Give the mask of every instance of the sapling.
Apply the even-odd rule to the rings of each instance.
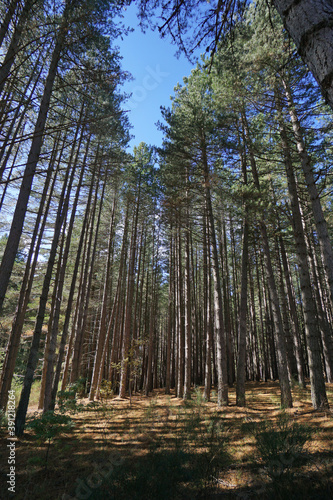
[[[58,438],[60,434],[65,434],[71,431],[74,425],[74,423],[70,417],[65,415],[57,414],[50,411],[44,413],[41,415],[37,413],[35,415],[30,421],[27,426],[33,430],[37,439],[37,442],[40,444],[47,442],[47,447],[45,461],[45,469],[47,468],[49,452],[50,448],[51,442]]]

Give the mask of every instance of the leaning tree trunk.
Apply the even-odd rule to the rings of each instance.
[[[10,24],[17,8],[20,3],[20,0],[11,0],[3,19],[0,28],[0,48],[9,29]]]
[[[332,23],[333,15],[333,3],[326,0],[273,0],[274,5],[278,11],[287,30],[293,39],[300,55],[311,71],[320,86],[323,96],[328,103],[333,109],[333,27]]]
[[[45,315],[48,296],[55,261],[56,257],[58,244],[61,230],[65,216],[64,205],[68,203],[69,195],[73,178],[72,176],[68,184],[68,176],[69,172],[67,170],[59,202],[52,243],[42,289],[32,342],[30,350],[21,394],[15,421],[15,432],[17,436],[22,436],[24,429],[31,389],[33,381],[34,375],[38,360],[38,353],[43,324]],[[67,187],[67,195],[65,198],[66,192]]]
[[[47,352],[45,380],[45,385],[43,405],[44,411],[54,410],[52,395],[52,390],[54,375],[54,367],[56,360],[56,347],[60,315],[60,311],[62,300],[63,290],[67,268],[67,265],[75,219],[77,206],[79,201],[79,195],[81,191],[84,173],[85,171],[85,162],[83,162],[81,169],[79,181],[77,186],[67,233],[65,246],[61,262],[60,263],[60,270],[58,282],[57,297],[51,331],[49,348]],[[76,171],[81,143],[80,141],[74,165]],[[81,139],[83,135],[83,131],[81,132]],[[80,119],[82,118],[82,113]]]
[[[90,401],[94,401],[95,392],[97,387],[98,377],[105,340],[107,333],[107,305],[108,301],[109,285],[112,263],[112,248],[114,237],[115,214],[117,199],[117,192],[115,192],[114,197],[112,213],[110,220],[108,247],[108,253],[105,277],[101,311],[99,331],[96,348],[93,371],[91,381],[89,396]]]
[[[43,142],[44,132],[51,99],[54,82],[56,77],[58,64],[66,37],[68,23],[64,12],[63,21],[59,30],[55,46],[53,51],[48,73],[36,123],[21,186],[17,201],[7,242],[0,268],[0,312],[1,312],[8,285],[16,257],[20,239],[22,234],[24,222],[29,200],[33,181]],[[69,0],[65,3],[68,7]]]
[[[16,56],[19,50],[22,34],[31,13],[31,9],[36,2],[36,0],[26,0],[22,10],[21,14],[17,23],[4,60],[0,68],[0,94],[1,94],[5,84],[6,80],[9,75]],[[11,6],[10,6],[4,21],[6,21],[6,17],[8,16]],[[4,25],[2,25],[3,31],[6,29]],[[10,19],[6,22],[10,23]]]
[[[80,297],[77,309],[77,317],[74,342],[71,368],[70,383],[75,383],[80,375],[81,358],[83,347],[89,305],[91,294],[90,290],[93,274],[93,270],[97,248],[97,244],[103,199],[105,191],[105,178],[104,182],[100,180],[101,170],[101,164],[97,165],[99,161],[99,145],[98,143],[95,159],[94,168],[98,168],[98,176],[96,182],[96,188],[94,196],[90,226],[90,230],[87,236],[85,257],[82,264],[82,272],[81,281],[79,289]],[[100,196],[99,207],[97,208],[98,197],[101,182],[102,184],[102,191]],[[96,214],[97,216],[96,227],[95,225]]]
[[[92,177],[90,184],[84,217],[81,230],[80,238],[76,252],[75,262],[67,304],[63,330],[60,343],[56,370],[53,383],[52,394],[52,404],[54,407],[56,394],[60,377],[62,363],[65,351],[68,334],[70,320],[72,313],[72,305],[74,300],[74,296],[78,272],[86,234],[88,225],[91,208],[91,203],[95,182],[94,183],[96,169],[93,169]],[[74,338],[74,332],[70,339],[64,368],[61,390],[65,390],[67,382],[71,354]],[[84,163],[86,162],[91,135],[89,136]]]
[[[36,77],[36,75],[39,64],[39,58],[38,58],[32,70],[31,75],[24,89],[23,89],[21,98],[18,104],[13,117],[11,119],[5,136],[2,142],[2,146],[0,150],[0,162],[2,162],[0,168],[0,179],[1,181],[6,168],[17,138],[19,131],[21,131],[25,124],[25,120],[27,120],[27,113],[35,95],[35,91],[40,79],[44,66],[43,64],[42,64]],[[29,93],[27,92],[31,89]]]
[[[287,295],[292,327],[293,340],[295,347],[295,352],[297,367],[298,378],[298,382],[304,389],[306,385],[304,375],[304,366],[303,353],[302,346],[300,338],[300,326],[296,306],[293,287],[292,283],[290,270],[286,252],[283,240],[281,234],[279,237],[279,243],[281,255],[284,277],[287,289]]]
[[[312,211],[316,226],[321,251],[330,290],[331,306],[333,306],[333,250],[325,218],[322,207],[320,198],[315,181],[313,169],[313,162],[307,150],[302,132],[301,125],[295,107],[290,89],[286,81],[282,79],[284,89],[288,104],[288,108],[291,119],[293,130],[298,152],[300,159],[308,193],[311,201]]]
[[[0,383],[0,408],[6,408],[8,397],[8,392],[11,386],[12,380],[14,373],[16,360],[19,348],[23,325],[33,283],[35,270],[38,262],[38,257],[51,202],[55,183],[57,178],[58,166],[55,173],[50,188],[50,183],[52,175],[55,157],[59,140],[59,137],[55,142],[50,161],[50,166],[47,172],[47,177],[44,186],[36,219],[33,233],[31,239],[30,247],[26,262],[25,272],[22,280],[18,303],[15,314],[2,368],[2,373]],[[50,190],[48,200],[46,201],[49,186]]]
[[[320,335],[316,307],[312,292],[312,286],[307,257],[307,250],[300,209],[296,184],[288,141],[287,131],[285,127],[282,115],[282,107],[278,91],[276,91],[276,102],[282,147],[288,183],[288,188],[291,206],[294,232],[296,253],[299,267],[299,275],[301,290],[301,295],[304,308],[304,323],[307,346],[310,376],[311,392],[311,396],[313,407],[317,409],[324,406],[328,407],[328,402],[326,393],[321,354]]]

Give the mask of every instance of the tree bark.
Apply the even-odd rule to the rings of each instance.
[[[238,349],[236,386],[236,406],[245,406],[246,401],[245,390],[246,366],[246,348],[247,320],[248,273],[248,265],[249,257],[248,253],[249,237],[249,227],[247,217],[247,206],[246,201],[243,201],[243,209],[244,213],[243,220],[242,255],[241,280],[240,308],[239,315]],[[247,184],[247,172],[245,152],[244,151],[241,158],[243,175],[243,182],[246,187]]]
[[[203,167],[205,198],[206,208],[208,217],[212,251],[212,270],[214,285],[214,315],[216,338],[217,366],[218,386],[218,406],[226,406],[228,403],[228,374],[226,348],[226,338],[223,317],[223,305],[222,292],[219,263],[215,227],[210,190],[210,185],[209,170],[204,132],[203,131],[201,143],[201,150]]]
[[[10,231],[0,268],[0,312],[1,312],[6,292],[13,267],[23,229],[24,222],[31,190],[32,184],[40,154],[43,141],[44,132],[51,99],[52,92],[58,65],[65,40],[67,31],[66,29],[67,23],[66,17],[64,12],[63,20],[57,36],[56,43],[53,52],[41,102],[28,157],[13,217]],[[66,6],[68,5],[68,0]]]
[[[55,142],[50,161],[50,167],[47,172],[47,177],[45,182],[33,233],[31,239],[29,253],[27,257],[25,272],[22,281],[19,298],[6,351],[6,354],[2,369],[0,397],[0,408],[6,408],[8,397],[8,392],[11,386],[17,356],[19,348],[21,335],[27,308],[33,283],[35,270],[37,265],[39,252],[48,215],[55,183],[57,178],[57,172],[55,173],[51,184],[49,196],[47,201],[47,196],[51,180],[54,167],[54,163],[60,138],[60,134]]]
[[[52,394],[53,381],[54,377],[54,368],[56,357],[56,348],[61,304],[69,253],[77,207],[82,186],[83,178],[85,170],[85,161],[83,161],[72,208],[71,215],[66,236],[66,241],[64,250],[60,265],[60,270],[57,289],[57,297],[52,325],[50,335],[50,343],[47,356],[45,379],[45,387],[43,405],[44,412],[54,409]],[[82,138],[83,138],[83,131],[81,131],[81,135],[77,152],[73,167],[73,171],[76,171]],[[68,204],[69,200],[67,200],[64,210],[68,210]],[[81,123],[83,108],[82,106],[81,115],[79,120]]]
[[[309,364],[312,403],[314,408],[328,407],[328,403],[321,360],[320,333],[318,327],[318,321],[315,304],[312,293],[312,287],[309,270],[307,256],[307,251],[300,210],[296,184],[288,141],[287,131],[286,131],[282,115],[282,108],[278,91],[276,89],[275,94],[282,148],[288,183],[288,188],[293,219],[293,227],[299,270],[299,275],[301,287],[301,293],[304,310],[305,333],[307,342],[307,348]]]
[[[280,15],[285,26],[295,43],[299,53],[317,81],[328,104],[333,108],[333,39],[332,34],[333,4],[325,0],[272,0],[275,6]]]
[[[20,4],[20,0],[11,0],[4,17],[0,27],[0,48],[9,29],[9,26],[14,15],[18,5]]]
[[[51,248],[41,294],[31,347],[30,351],[20,399],[16,415],[15,426],[15,432],[18,437],[23,435],[30,394],[34,375],[38,360],[38,352],[46,308],[50,284],[51,283],[52,273],[56,257],[59,238],[65,215],[63,208],[68,202],[69,194],[71,187],[71,183],[73,179],[73,171],[69,185],[68,182],[69,171],[67,170],[64,181],[62,192],[60,197],[54,232]],[[68,191],[66,196],[66,187]]]
[[[288,104],[288,108],[291,119],[294,134],[305,180],[311,203],[314,218],[318,235],[319,242],[323,258],[330,291],[331,306],[333,306],[333,251],[329,234],[319,195],[314,178],[313,167],[311,158],[307,150],[300,123],[295,107],[291,91],[285,79],[282,80]],[[332,61],[333,59],[333,41],[332,43]],[[332,78],[333,76],[333,66],[332,68]],[[333,7],[332,9],[332,17],[333,15]]]
[[[281,391],[281,405],[285,407],[292,407],[292,397],[288,375],[286,350],[280,305],[274,274],[265,220],[261,219],[259,225],[262,239],[263,251],[265,258],[265,264],[269,290],[270,294],[275,336],[278,372]],[[260,185],[256,162],[252,149],[252,146],[247,119],[244,111],[242,117],[246,139],[248,144],[250,159],[252,174],[255,187],[260,193]]]
[[[106,323],[107,317],[107,306],[109,287],[109,282],[111,271],[111,267],[112,263],[111,258],[112,255],[111,248],[113,244],[114,234],[115,215],[117,199],[117,194],[115,192],[112,211],[110,222],[108,248],[108,254],[104,284],[101,313],[98,337],[97,342],[92,376],[89,395],[89,400],[93,402],[95,394],[98,380],[99,369],[100,367],[103,349],[107,332],[107,327]]]

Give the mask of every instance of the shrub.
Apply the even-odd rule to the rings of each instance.
[[[70,432],[75,424],[70,417],[65,415],[58,414],[48,411],[41,415],[37,413],[35,415],[28,423],[27,428],[32,429],[36,437],[38,444],[42,444],[47,442],[47,448],[45,460],[45,468],[47,467],[49,451],[51,442],[55,440],[60,434],[64,434]]]
[[[58,403],[59,411],[62,413],[70,412],[70,413],[74,414],[77,412],[82,410],[85,406],[77,402],[77,397],[84,395],[85,391],[85,379],[81,378],[74,383],[67,386],[66,390],[58,392],[57,397],[58,395]]]
[[[308,426],[302,425],[291,421],[290,416],[283,411],[278,417],[276,424],[270,421],[265,420],[258,424],[253,422],[242,427],[248,429],[254,436],[256,440],[256,446],[260,457],[267,467],[267,472],[270,477],[279,477],[290,469],[296,462],[305,444],[311,437],[314,432],[314,430]]]

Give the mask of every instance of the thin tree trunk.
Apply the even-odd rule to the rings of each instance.
[[[191,293],[190,252],[190,234],[189,211],[188,188],[186,190],[186,209],[185,248],[184,285],[184,303],[185,335],[184,364],[185,362],[184,379],[184,390],[183,399],[190,399],[191,395],[190,393],[191,383],[191,362],[192,358],[191,354],[192,348],[191,300]],[[186,183],[188,183],[188,171],[186,177]]]
[[[61,369],[68,333],[70,320],[72,313],[72,307],[79,268],[81,256],[84,245],[85,236],[87,231],[89,216],[91,209],[91,203],[93,192],[96,169],[93,169],[92,179],[91,179],[84,218],[83,220],[80,238],[76,254],[75,262],[68,299],[67,304],[65,317],[59,350],[57,365],[53,383],[52,394],[52,404],[54,405],[60,377]],[[67,382],[74,335],[71,336],[66,357],[62,382],[61,390],[65,390]],[[90,141],[90,137],[89,137],[84,160],[86,160]]]
[[[101,312],[100,323],[95,355],[93,373],[92,375],[89,396],[89,400],[93,402],[97,385],[99,371],[105,339],[107,331],[106,325],[109,282],[111,271],[112,260],[111,259],[112,255],[111,248],[113,244],[114,236],[115,215],[117,198],[117,193],[115,191],[109,231],[108,252],[108,256],[104,281],[104,287]]]
[[[304,367],[303,355],[302,346],[300,340],[300,328],[294,296],[287,257],[282,237],[280,235],[279,239],[282,262],[283,269],[285,281],[287,289],[287,294],[292,325],[293,340],[295,347],[295,352],[297,367],[298,381],[301,386],[305,388]]]
[[[1,181],[14,146],[18,134],[22,127],[23,121],[27,119],[27,111],[33,99],[34,94],[43,70],[43,65],[42,65],[36,78],[36,74],[39,63],[39,58],[38,58],[31,73],[31,75],[22,93],[21,99],[17,106],[16,110],[6,131],[6,135],[3,141],[3,145],[0,151],[0,162],[2,162],[0,169],[0,179]],[[10,138],[15,125],[15,129],[12,138]],[[30,88],[32,89],[27,97],[27,93]],[[34,84],[31,86],[34,78],[35,80]],[[2,160],[5,155],[4,161]]]
[[[299,119],[295,108],[291,91],[286,81],[282,79],[288,103],[288,107],[294,134],[306,184],[312,206],[312,210],[315,222],[320,246],[322,254],[330,290],[331,306],[333,306],[333,251],[324,214],[322,208],[319,195],[314,178],[313,167],[313,163],[307,151]],[[333,98],[333,88],[332,90],[332,100]],[[333,17],[333,8],[332,15]]]
[[[283,121],[280,97],[276,90],[276,102],[284,160],[288,183],[288,188],[293,218],[293,227],[299,270],[299,275],[301,287],[301,293],[304,310],[305,333],[307,341],[307,348],[310,374],[311,394],[312,403],[315,409],[328,406],[323,369],[321,361],[320,334],[318,327],[318,322],[315,304],[312,294],[312,288],[307,258],[307,252],[305,238],[302,223],[302,219],[299,204],[296,184],[288,141],[287,132]]]
[[[248,277],[248,267],[249,255],[248,251],[249,241],[249,227],[247,219],[247,206],[245,201],[243,201],[243,210],[244,214],[243,219],[242,255],[241,282],[240,307],[239,321],[238,344],[237,370],[236,385],[236,406],[245,406],[246,402],[245,390],[246,368],[246,345],[247,327]],[[246,187],[247,183],[247,170],[245,152],[243,152],[241,160],[242,164],[243,178],[243,182]]]
[[[126,394],[127,382],[128,360],[131,335],[132,312],[134,289],[135,265],[137,241],[137,231],[139,211],[140,204],[141,176],[139,177],[138,192],[136,203],[136,207],[133,222],[131,239],[130,256],[128,272],[126,307],[122,353],[119,395],[120,398],[125,398]]]
[[[65,215],[63,208],[68,202],[69,194],[73,177],[73,173],[68,185],[68,179],[69,171],[67,169],[59,203],[52,243],[46,271],[44,279],[33,337],[21,394],[16,416],[15,425],[15,432],[17,436],[22,436],[24,429],[31,389],[35,370],[37,365],[40,340],[45,316],[46,307],[53,269],[56,257],[59,238]],[[68,189],[67,194],[67,201],[66,198],[66,188]]]
[[[171,380],[171,347],[173,324],[173,310],[174,292],[173,294],[174,286],[174,272],[173,249],[173,229],[171,224],[170,231],[169,256],[169,284],[168,307],[168,316],[167,337],[166,360],[166,373],[165,394],[170,394]]]
[[[114,332],[112,342],[112,347],[110,357],[110,361],[109,380],[111,380],[111,374],[113,370],[112,365],[116,362],[117,343],[119,339],[119,330],[122,299],[122,292],[124,275],[123,271],[126,265],[127,247],[128,220],[129,204],[128,202],[126,209],[125,218],[125,223],[123,236],[122,247],[120,254],[120,259],[118,275],[117,287],[108,326],[108,328],[104,343],[99,369],[98,378],[96,389],[96,398],[99,399],[100,395],[100,389],[103,377],[103,369],[107,353],[107,348],[112,328]]]
[[[33,233],[31,239],[29,252],[26,263],[25,272],[22,281],[19,298],[6,351],[6,354],[2,369],[0,400],[0,408],[6,408],[8,397],[8,392],[11,386],[13,376],[16,362],[25,315],[27,309],[34,278],[35,270],[37,265],[39,252],[52,198],[52,195],[57,177],[57,171],[55,174],[51,185],[50,192],[47,202],[46,201],[52,175],[55,158],[57,151],[60,134],[59,137],[55,142],[50,162],[50,167],[47,172],[47,176],[45,182]]]
[[[54,48],[42,98],[36,123],[21,186],[17,201],[7,242],[0,268],[0,312],[1,312],[6,292],[16,256],[22,232],[33,180],[38,162],[43,141],[44,132],[52,94],[53,87],[56,76],[58,64],[61,54],[67,32],[66,28],[67,22],[65,11],[62,23],[58,33],[56,43]],[[68,0],[65,7],[68,7]]]
[[[1,94],[6,81],[9,75],[16,56],[18,52],[21,40],[22,34],[31,13],[31,9],[36,2],[36,0],[26,0],[21,13],[18,21],[15,27],[13,35],[10,43],[4,60],[0,68],[0,94]],[[4,25],[0,27],[5,29],[6,29]],[[10,22],[10,18],[7,22]],[[10,5],[9,11],[11,7]]]
[[[279,380],[281,391],[281,405],[285,407],[292,407],[292,398],[288,374],[287,363],[286,350],[283,327],[279,299],[274,274],[271,258],[268,236],[265,222],[262,219],[259,224],[262,239],[263,251],[265,258],[265,264],[268,283],[269,288],[274,326],[277,356],[277,361]],[[255,158],[253,153],[252,148],[248,125],[245,113],[243,111],[242,118],[246,137],[248,144],[252,174],[256,189],[260,192],[260,185]]]
[[[8,7],[0,27],[0,48],[9,29],[10,24],[17,8],[20,3],[20,0],[11,0],[11,1]]]
[[[204,133],[203,133],[201,149],[204,173],[205,194],[206,208],[208,216],[212,250],[212,270],[214,285],[214,314],[216,338],[217,365],[218,387],[218,406],[224,406],[228,404],[228,376],[226,350],[226,341],[223,317],[223,308],[222,291],[220,275],[218,253],[215,229],[210,190],[209,170]]]
[[[211,310],[211,269],[209,253],[210,255],[210,240],[207,225],[207,214],[204,213],[203,222],[203,275],[204,284],[203,288],[204,298],[204,320],[203,324],[206,344],[205,369],[205,374],[204,397],[205,400],[210,401],[211,382],[212,374],[212,333]]]
[[[81,191],[85,169],[85,161],[83,161],[74,200],[66,238],[65,248],[63,254],[58,283],[57,298],[51,332],[49,349],[47,355],[48,357],[46,365],[45,384],[45,389],[43,405],[44,412],[54,409],[54,401],[52,397],[52,391],[54,379],[54,369],[56,353],[56,342],[57,338],[63,290],[71,241],[72,241],[72,233],[74,228],[74,224],[79,197]],[[80,150],[81,142],[80,140],[76,158],[74,162],[73,171],[77,168],[78,157]],[[82,118],[82,114],[81,112],[80,122]],[[83,135],[81,131],[81,140]],[[59,384],[59,377],[57,382]]]

